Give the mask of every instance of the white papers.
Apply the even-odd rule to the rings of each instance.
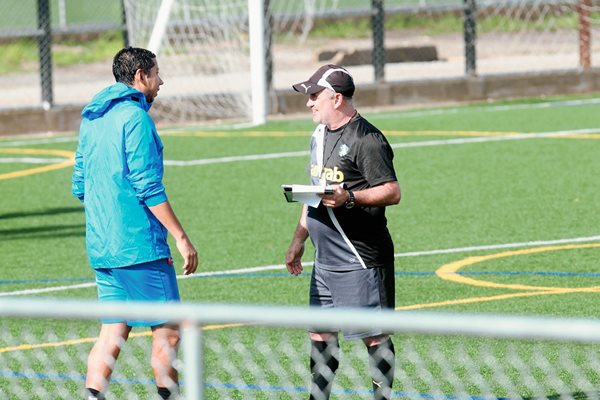
[[[300,202],[316,208],[321,203],[321,198],[317,195],[322,194],[332,194],[333,190],[330,186],[320,185],[301,185],[293,184],[291,185],[282,185],[285,197],[288,202]]]

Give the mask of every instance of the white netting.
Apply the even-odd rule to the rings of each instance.
[[[224,118],[246,120],[251,116],[252,106],[248,20],[248,0],[225,0],[221,1],[199,0],[174,0],[165,33],[160,45],[159,67],[166,83],[161,90],[161,96],[169,99],[157,105],[156,110],[165,121],[184,121]],[[265,12],[267,35],[285,32],[285,36],[304,38],[312,26],[314,16],[331,2],[322,0],[291,1],[271,0]],[[151,37],[162,0],[126,0],[125,5],[128,29],[132,45],[146,48]],[[265,63],[270,65],[271,61],[267,53]]]
[[[477,42],[478,70],[480,74],[523,71],[527,72],[551,69],[574,69],[580,67],[580,46],[588,46],[591,52],[600,52],[600,43],[589,42],[593,38],[600,34],[600,26],[594,16],[598,14],[598,5],[581,1],[518,1],[504,0],[491,3],[484,2],[477,8]],[[589,25],[589,36],[580,37],[586,24]]]
[[[205,325],[202,334],[195,338],[196,346],[182,348],[174,365],[179,370],[183,399],[241,399],[307,399],[310,387],[309,353],[311,345],[305,328],[294,326],[314,321],[321,328],[380,326],[391,332],[395,348],[394,398],[455,400],[462,399],[598,399],[600,394],[600,351],[597,321],[496,317],[489,316],[394,313],[379,316],[368,311],[327,313],[284,307],[261,308],[209,305],[176,305],[134,308],[123,304],[101,313],[106,316],[125,315],[142,317],[171,315],[181,318],[184,314],[232,323]],[[82,397],[86,370],[86,358],[98,334],[99,323],[72,317],[87,313],[96,317],[101,308],[90,303],[62,302],[63,310],[50,300],[0,303],[0,390],[1,398],[11,400],[76,399]],[[123,347],[106,394],[107,399],[158,399],[150,365],[151,345],[149,330],[136,329]],[[332,399],[365,399],[373,397],[367,350],[362,341],[340,341],[339,365],[332,389]],[[58,319],[14,317],[20,308],[24,315],[48,313],[55,316],[66,311],[70,319]],[[201,363],[202,375],[191,376],[189,366],[196,362]],[[183,341],[188,346],[191,322],[186,322]],[[190,382],[196,379],[201,390],[192,397]],[[390,361],[392,352],[380,352],[381,358]]]
[[[165,84],[161,90],[161,96],[168,97],[169,101],[161,102],[161,117],[169,116],[176,121],[223,117],[244,119],[248,114],[251,102],[248,48],[247,0],[209,1],[189,0],[191,1],[175,1],[160,49],[159,65]],[[128,29],[132,46],[147,47],[162,0],[126,1]]]
[[[395,334],[394,338],[396,353],[394,397],[414,399],[432,398],[449,399],[507,399],[532,398],[567,399],[598,398],[600,379],[600,349],[597,345],[519,340],[501,340],[457,336],[413,335]],[[256,327],[235,327],[206,331],[203,336],[204,399],[306,399],[311,385],[308,359],[310,345],[305,331],[296,329],[261,328]],[[4,320],[0,326],[3,332],[9,332],[0,342],[0,390],[4,399],[17,400],[82,398],[87,357],[98,327],[75,328],[72,323],[47,322],[38,330],[11,320]],[[150,365],[150,336],[136,330],[122,350],[107,393],[107,399],[158,399]],[[367,350],[361,342],[342,342],[339,367],[333,384],[332,399],[364,399],[372,397]],[[177,367],[183,368],[186,355],[182,354]],[[185,376],[182,376],[182,391],[185,395]]]

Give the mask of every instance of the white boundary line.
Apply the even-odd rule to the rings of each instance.
[[[416,117],[451,114],[457,114],[463,112],[498,112],[518,110],[537,109],[560,107],[571,107],[591,105],[591,106],[600,104],[600,98],[589,98],[591,99],[563,100],[538,103],[522,104],[503,105],[487,106],[472,106],[474,107],[464,106],[452,107],[429,110],[418,110],[394,113],[383,112],[376,118],[383,119],[411,118]]]
[[[0,141],[0,147],[11,147],[28,146],[34,144],[52,144],[57,143],[78,142],[78,136],[68,136],[66,137],[60,137],[46,138],[40,139],[38,138],[26,140]]]
[[[395,254],[396,258],[456,253],[525,247],[532,247],[563,244],[600,241],[600,235],[596,236],[582,237],[541,241],[520,242],[504,244],[485,245],[431,250],[400,253]],[[231,275],[272,270],[280,270],[286,268],[284,264],[271,265],[243,268],[221,271],[216,271],[202,272],[191,275],[178,275],[176,279],[187,279],[212,276]],[[9,292],[0,292],[0,297],[7,296],[20,296],[62,291],[85,288],[94,287],[96,283],[83,283],[85,284],[69,285],[43,288],[39,289],[31,289]],[[303,262],[303,265],[308,266],[312,265],[312,261]]]
[[[0,163],[15,163],[38,164],[53,164],[65,162],[65,158],[48,158],[26,157],[18,157],[20,158],[12,157],[0,157]]]
[[[596,105],[600,104],[600,98],[591,98],[587,99],[562,100],[534,103],[482,106],[461,106],[423,110],[389,112],[381,111],[377,112],[377,119],[404,118],[418,117],[432,115],[455,114],[461,112],[499,112],[517,110],[538,109],[558,107],[571,107],[591,105]],[[45,144],[65,142],[76,142],[78,139],[77,134],[69,136],[63,136],[44,138],[38,136],[34,139],[28,140],[20,140],[6,141],[0,140],[0,146],[16,147],[25,145],[38,144]],[[162,134],[185,132],[203,130],[202,126],[194,127],[180,127],[161,129]],[[205,130],[210,131],[216,129],[220,130],[232,128],[228,126],[218,126]],[[233,126],[233,129],[248,127],[253,125],[248,123]],[[289,118],[292,120],[298,118]]]
[[[476,143],[492,142],[533,139],[553,137],[559,137],[574,136],[583,134],[600,133],[600,128],[586,128],[588,129],[570,130],[535,133],[518,133],[499,136],[490,136],[463,138],[436,140],[398,143],[391,144],[391,147],[396,148],[408,148],[434,146],[445,145],[454,145]]]
[[[300,157],[308,155],[309,151],[297,151],[295,152],[289,152],[275,153],[251,155],[235,156],[221,157],[217,158],[201,159],[185,161],[177,160],[164,160],[165,166],[188,166],[203,165],[232,162],[243,161],[252,161],[270,159],[286,158],[295,157]]]
[[[505,141],[535,139],[542,138],[572,136],[583,134],[600,133],[600,128],[587,128],[589,129],[570,130],[534,133],[518,133],[499,136],[488,136],[450,139],[422,141],[404,142],[391,144],[391,148],[413,148],[434,146],[453,145]],[[297,151],[293,152],[285,152],[224,157],[190,160],[164,160],[164,165],[168,166],[183,167],[245,161],[252,161],[284,158],[303,157],[308,155],[309,151]],[[20,162],[25,162],[26,158],[19,158]],[[62,163],[63,159],[57,159]]]
[[[535,133],[525,133],[511,134],[500,136],[490,136],[436,140],[396,143],[391,145],[392,148],[410,148],[434,146],[451,145],[518,140],[536,139],[540,138],[570,136],[600,132],[600,128],[559,131]],[[308,155],[309,151],[298,151],[294,152],[287,152],[224,157],[184,161],[178,160],[165,160],[164,164],[170,166],[176,166],[180,167],[187,166],[204,165],[242,161],[251,161],[280,158],[302,157]]]
[[[473,246],[445,249],[441,249],[425,251],[421,251],[402,253],[396,253],[394,257],[409,257],[444,254],[490,250],[526,247],[533,247],[554,245],[576,243],[600,241],[600,235],[596,236],[582,237],[575,238],[550,240],[542,241],[537,241],[503,244],[489,245]]]

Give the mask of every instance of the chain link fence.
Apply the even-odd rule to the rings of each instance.
[[[323,63],[337,63],[348,67],[358,84],[382,82],[409,82],[475,76],[539,73],[545,71],[582,71],[594,67],[600,50],[600,42],[592,40],[600,33],[600,4],[595,0],[360,0],[261,0],[265,5],[267,52],[265,59],[273,109],[277,111],[277,91],[289,91],[291,83],[304,79]],[[109,0],[102,2],[86,0],[6,0],[0,3],[0,85],[4,94],[0,98],[0,109],[77,104],[84,104],[98,91],[112,82],[111,57],[126,44],[146,47],[158,16],[162,0]],[[161,72],[165,81],[161,95],[162,118],[172,122],[192,122],[201,118],[219,119],[244,114],[249,107],[249,81],[247,0],[210,1],[204,0],[175,0],[168,19],[167,31],[160,50]]]
[[[174,364],[180,375],[183,399],[306,399],[310,388],[309,354],[310,348],[306,326],[334,329],[381,327],[390,332],[395,345],[395,376],[392,398],[427,399],[595,399],[600,397],[600,326],[598,321],[430,313],[392,312],[373,313],[363,310],[314,310],[290,307],[260,307],[204,304],[192,305],[97,304],[89,301],[34,299],[5,299],[0,302],[0,391],[2,398],[11,400],[64,399],[82,398],[87,356],[99,330],[97,317],[160,318],[167,316],[183,324],[183,346]],[[106,394],[107,399],[158,399],[150,366],[151,342],[149,331],[135,330],[123,347]],[[333,386],[331,399],[367,399],[373,396],[366,348],[361,341],[341,341],[340,364]]]

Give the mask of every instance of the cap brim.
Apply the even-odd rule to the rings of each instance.
[[[316,83],[308,81],[298,83],[292,86],[294,90],[300,93],[310,95],[321,91],[326,88],[325,87],[317,85]]]

